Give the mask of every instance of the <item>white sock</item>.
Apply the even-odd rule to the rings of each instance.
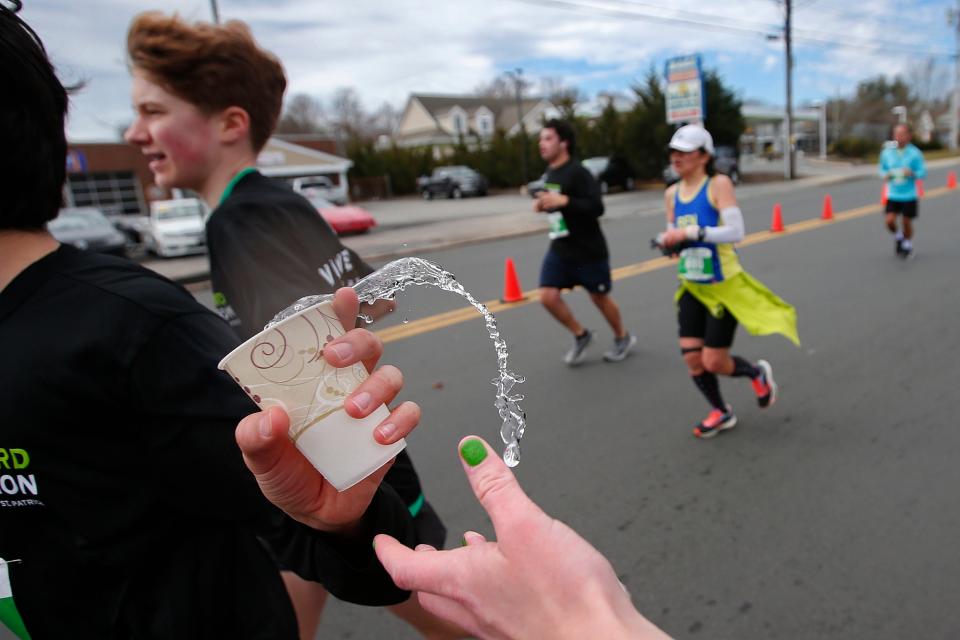
[[[902,231],[898,230],[895,233],[895,240],[899,242],[904,240],[904,236]]]
[[[909,239],[903,239],[901,244],[902,248],[906,251],[910,251],[912,248],[912,241]]]

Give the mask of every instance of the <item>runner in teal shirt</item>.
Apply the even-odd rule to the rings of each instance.
[[[895,237],[895,250],[897,255],[905,259],[913,256],[913,221],[918,215],[918,193],[916,181],[926,176],[926,169],[922,152],[911,141],[912,133],[908,124],[902,123],[895,126],[894,133],[896,145],[884,149],[881,153],[879,163],[879,174],[885,181],[887,196],[885,219],[887,227]],[[897,216],[902,216],[902,232],[897,225]]]

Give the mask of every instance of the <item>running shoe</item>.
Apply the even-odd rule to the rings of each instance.
[[[695,426],[693,432],[696,438],[707,439],[714,437],[721,431],[733,428],[737,423],[737,418],[732,412],[732,407],[728,404],[725,412],[718,409],[713,409],[701,423]]]
[[[900,257],[905,260],[910,259],[914,257],[914,252],[912,242],[904,240],[900,246]]]
[[[624,360],[637,342],[637,337],[629,332],[621,338],[615,338],[611,349],[605,352],[603,356],[604,360],[610,362],[618,362]]]
[[[580,363],[583,359],[585,350],[592,340],[593,334],[588,330],[584,330],[584,333],[580,336],[575,337],[575,341],[573,347],[565,354],[564,359],[565,363],[572,366]]]
[[[762,374],[752,380],[752,385],[757,397],[758,405],[762,408],[766,408],[773,405],[776,401],[778,392],[778,388],[772,373],[772,368],[769,362],[761,359],[756,363]]]
[[[902,238],[896,238],[895,241],[895,254],[899,257],[903,257],[904,251],[902,244],[903,240]]]

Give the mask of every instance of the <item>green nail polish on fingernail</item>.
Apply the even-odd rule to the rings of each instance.
[[[466,463],[470,466],[475,467],[485,459],[487,455],[487,451],[482,442],[476,439],[470,439],[461,446],[460,451],[461,456]]]
[[[461,547],[463,547],[467,546],[467,542],[465,536],[462,536],[461,539]]]

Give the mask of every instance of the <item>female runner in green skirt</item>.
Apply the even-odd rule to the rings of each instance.
[[[687,125],[677,130],[670,142],[670,160],[681,180],[666,190],[665,199],[668,229],[658,237],[657,243],[679,255],[678,272],[680,284],[677,294],[680,348],[693,380],[712,408],[708,416],[693,428],[697,438],[709,438],[736,425],[737,418],[722,397],[717,376],[745,377],[751,380],[760,407],[765,408],[775,404],[778,391],[770,363],[762,359],[754,363],[730,352],[738,322],[754,335],[780,333],[799,346],[796,322],[796,310],[743,270],[733,245],[745,235],[742,213],[737,204],[731,179],[713,171],[714,144],[711,135],[700,125]]]

